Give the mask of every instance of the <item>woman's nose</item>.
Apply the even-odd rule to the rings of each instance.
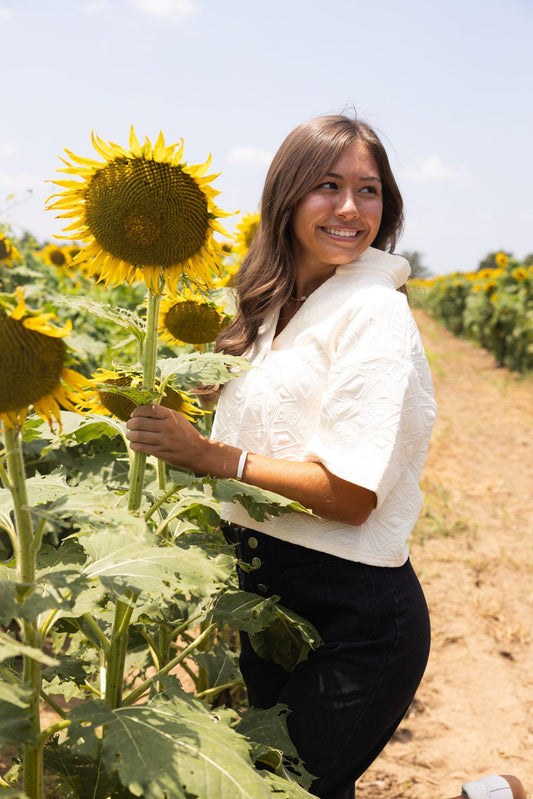
[[[359,213],[357,203],[353,193],[349,192],[345,192],[340,195],[338,204],[336,210],[337,215],[345,217],[358,217]]]

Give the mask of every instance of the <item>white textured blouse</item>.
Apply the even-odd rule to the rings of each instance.
[[[259,335],[246,355],[255,368],[226,384],[219,400],[211,438],[249,451],[276,458],[297,461],[318,461],[338,477],[376,492],[377,505],[363,525],[354,526],[299,512],[268,517],[263,523],[253,520],[240,504],[224,504],[223,515],[226,520],[302,546],[351,560],[379,566],[401,566],[408,557],[407,539],[423,506],[419,482],[436,414],[431,376],[420,336],[404,294],[396,290],[410,275],[410,266],[404,258],[369,247],[358,259],[337,267],[335,273],[310,295],[282,331],[274,338],[279,312],[271,314],[260,328]]]

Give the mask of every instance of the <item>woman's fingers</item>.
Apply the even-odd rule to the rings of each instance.
[[[140,406],[135,408],[126,424],[127,429],[126,436],[130,443],[133,449],[150,452],[157,450],[165,441],[168,434],[168,422],[172,415],[169,409],[163,408],[159,406]]]
[[[147,418],[161,419],[171,415],[172,411],[169,409],[159,405],[145,405],[135,407],[130,416],[130,420],[135,419],[140,417]]]
[[[127,429],[126,436],[130,444],[131,449],[153,455],[173,465],[188,468],[195,469],[198,458],[200,445],[206,442],[200,434],[185,418],[175,411],[161,406],[147,405],[136,407],[127,423]]]
[[[161,433],[153,432],[143,429],[129,429],[126,436],[131,443],[142,443],[153,446],[157,446],[161,440]]]

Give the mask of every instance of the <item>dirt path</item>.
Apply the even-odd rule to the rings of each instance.
[[[445,799],[459,793],[462,782],[492,773],[516,774],[533,797],[533,378],[521,378],[495,366],[492,356],[469,342],[458,339],[423,314],[415,312],[433,372],[439,414],[422,481],[427,504],[416,531],[411,557],[423,584],[432,616],[433,644],[428,669],[411,710],[388,747],[359,782],[357,799]]]

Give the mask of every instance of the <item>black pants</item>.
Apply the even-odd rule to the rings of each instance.
[[[239,559],[259,567],[250,572],[239,569],[240,588],[265,596],[280,595],[282,604],[309,620],[319,631],[324,643],[291,673],[255,654],[245,633],[241,633],[240,665],[247,688],[250,705],[266,709],[281,701],[292,709],[287,721],[290,735],[309,772],[316,776],[310,792],[323,799],[353,799],[356,781],[378,755],[392,735],[410,705],[423,674],[429,654],[430,630],[427,606],[421,587],[409,561],[398,568],[377,567],[349,561],[282,541],[246,528],[231,528],[227,537],[237,543]]]

